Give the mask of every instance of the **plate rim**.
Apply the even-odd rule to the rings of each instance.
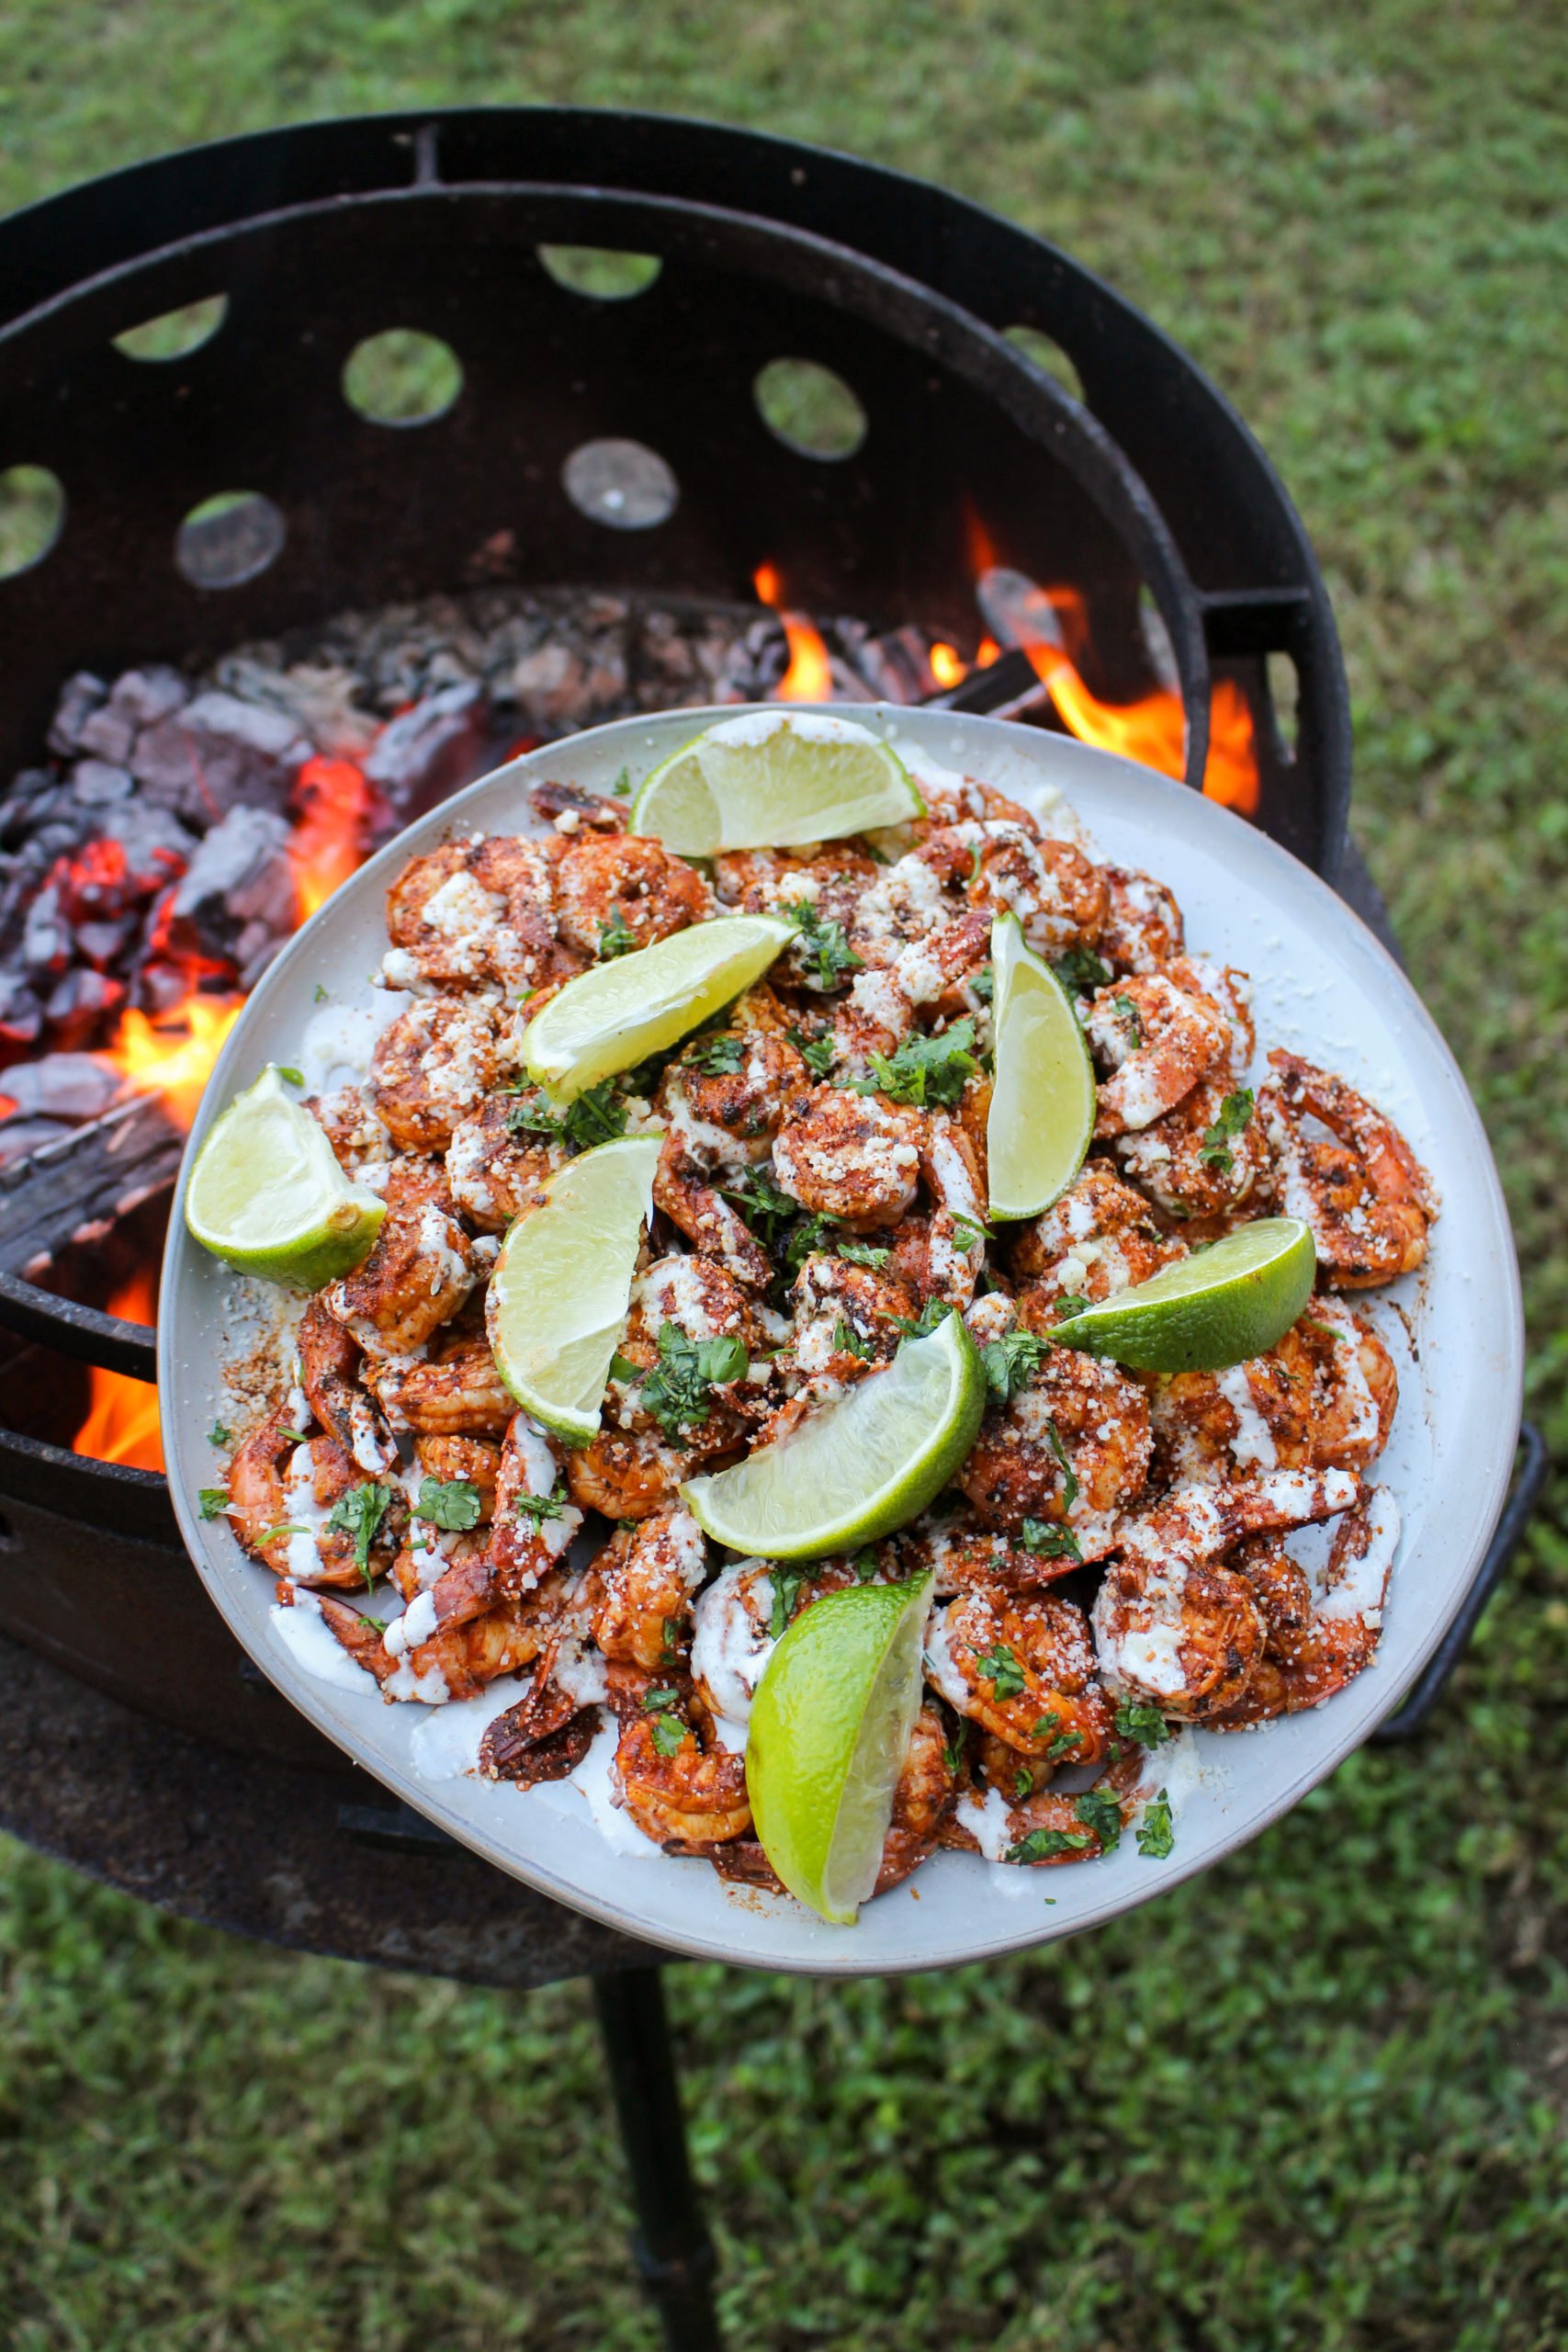
[[[1404,968],[1347,900],[1281,843],[1182,783],[1107,751],[1010,721],[919,707],[827,703],[705,706],[629,715],[565,737],[501,764],[399,831],[289,939],[250,995],[224,1043],[187,1137],[173,1194],[158,1306],[158,1385],[170,1494],[182,1539],[208,1593],[242,1646],[282,1695],[355,1765],[483,1860],[569,1908],[671,1954],[781,1973],[839,1977],[901,1974],[993,1959],[1089,1930],[1140,1906],[1239,1852],[1330,1776],[1394,1712],[1429,1663],[1472,1591],[1511,1481],[1522,1407],[1524,1335],[1521,1283],[1506,1202],[1481,1114],[1450,1048]],[[1148,1885],[1114,1886],[1058,1926],[1031,1911],[1009,1930],[1004,1904],[985,1906],[990,1930],[979,1940],[856,1960],[852,1931],[804,1952],[760,1952],[736,1949],[699,1925],[683,1933],[649,1925],[634,1905],[573,1883],[547,1862],[505,1850],[442,1798],[443,1782],[423,1780],[390,1758],[369,1763],[333,1717],[321,1684],[275,1642],[257,1640],[229,1600],[225,1566],[208,1552],[210,1532],[191,1504],[173,1342],[195,1244],[184,1227],[184,1199],[194,1159],[271,1000],[316,952],[325,926],[412,854],[462,828],[465,811],[510,778],[525,786],[546,778],[551,762],[653,729],[688,724],[692,737],[724,718],[783,710],[833,713],[889,732],[953,727],[976,742],[998,738],[1066,773],[1042,780],[1060,790],[1073,817],[1092,834],[1093,824],[1072,806],[1072,770],[1090,780],[1133,782],[1219,842],[1228,825],[1244,825],[1249,841],[1319,902],[1363,956],[1445,1071],[1467,1132],[1456,1143],[1476,1161],[1495,1215],[1506,1295],[1491,1303],[1504,1344],[1506,1396],[1479,1496],[1469,1555],[1447,1607],[1432,1614],[1418,1636],[1406,1677],[1357,1709],[1353,1728],[1306,1757],[1281,1786],[1224,1831],[1213,1849],[1166,1861]]]

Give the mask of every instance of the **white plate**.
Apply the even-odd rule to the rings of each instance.
[[[1398,1497],[1404,1522],[1376,1664],[1325,1706],[1241,1735],[1190,1734],[1162,1758],[1177,1804],[1177,1849],[1162,1863],[1141,1857],[1130,1838],[1106,1860],[1032,1871],[944,1852],[844,1929],[824,1925],[786,1898],[726,1886],[705,1862],[671,1860],[606,1807],[601,1772],[596,1817],[576,1781],[525,1793],[457,1770],[504,1696],[437,1710],[384,1702],[357,1668],[332,1681],[308,1670],[277,1634],[270,1577],[243,1554],[225,1521],[201,1521],[194,1498],[213,1476],[208,1431],[224,1409],[222,1366],[265,1308],[257,1291],[191,1243],[182,1225],[185,1175],[217,1111],[269,1060],[295,1063],[322,983],[340,1002],[375,1003],[368,979],[384,947],[383,892],[408,857],[458,831],[522,830],[530,785],[546,778],[606,791],[624,764],[636,780],[723,710],[618,722],[532,753],[478,783],[405,832],[337,892],[267,971],[226,1044],[190,1137],[165,1258],[160,1307],[160,1399],[170,1483],[184,1537],[217,1606],[258,1665],[317,1726],[400,1796],[500,1867],[592,1917],[677,1951],[750,1965],[827,1973],[889,1973],[965,1962],[1083,1929],[1158,1894],[1251,1838],[1335,1768],[1400,1701],[1435,1649],[1478,1568],[1509,1482],[1520,1407],[1522,1329],[1517,1275],[1503,1200],[1483,1126],[1446,1045],[1397,967],[1341,899],[1263,833],[1174,782],[1065,738],[955,714],[857,708],[852,714],[910,754],[973,774],[1021,799],[1059,788],[1108,859],[1145,867],[1172,887],[1185,912],[1190,947],[1242,966],[1253,975],[1260,1046],[1289,1046],[1342,1074],[1395,1118],[1440,1188],[1444,1212],[1419,1274],[1371,1295],[1377,1322],[1400,1356],[1403,1392],[1393,1440],[1375,1474]]]

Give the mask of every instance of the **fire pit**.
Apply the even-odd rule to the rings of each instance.
[[[13,684],[0,725],[0,1315],[17,1340],[0,1374],[0,1486],[9,1551],[0,1628],[165,1723],[263,1753],[322,1759],[320,1742],[267,1692],[234,1710],[235,1654],[178,1550],[158,1463],[151,1306],[166,1196],[188,1113],[236,1006],[288,932],[387,833],[512,751],[626,712],[767,695],[952,702],[1024,715],[1161,765],[1254,819],[1381,919],[1348,845],[1348,714],[1333,616],[1301,524],[1246,429],[1188,359],[1066,255],[945,194],[848,160],[712,127],[631,117],[518,109],[306,126],[164,160],[51,200],[1,228],[0,455],[58,483],[57,535],[30,566],[0,582]]]

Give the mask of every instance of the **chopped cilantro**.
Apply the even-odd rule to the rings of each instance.
[[[1071,1529],[1027,1516],[1022,1521],[1018,1540],[1021,1547],[1034,1556],[1080,1562],[1082,1555],[1077,1537]]]
[[[537,1089],[529,1089],[507,1106],[506,1120],[512,1133],[536,1133],[559,1137],[577,1152],[619,1137],[626,1127],[626,1112],[612,1080],[606,1080],[582,1092],[560,1114],[551,1110]]]
[[[976,1650],[975,1654],[981,1672],[991,1681],[995,1700],[1002,1701],[1021,1695],[1026,1687],[1026,1676],[1012,1649],[998,1638],[990,1651],[983,1654]]]
[[[1132,1046],[1135,1048],[1142,1046],[1145,1041],[1140,1014],[1135,1001],[1125,995],[1117,995],[1113,1001],[1114,1008],[1129,1031]]]
[[[1049,1341],[1033,1334],[1015,1329],[986,1343],[980,1352],[988,1385],[998,1402],[1005,1406],[1026,1385],[1049,1346]]]
[[[427,1477],[423,1480],[413,1509],[414,1517],[448,1532],[461,1532],[473,1528],[481,1517],[482,1504],[479,1490],[470,1480],[459,1478],[445,1482]]]
[[[1055,1760],[1070,1753],[1072,1749],[1084,1744],[1084,1734],[1077,1730],[1070,1730],[1057,1735],[1050,1743],[1045,1751],[1047,1760]]]
[[[1136,1835],[1137,1849],[1148,1859],[1166,1859],[1173,1851],[1174,1835],[1171,1812],[1167,1791],[1162,1788],[1156,1796],[1145,1804]]]
[[[221,1447],[231,1442],[232,1434],[229,1428],[220,1422],[215,1422],[209,1433],[209,1442],[215,1447]]]
[[[973,995],[983,1002],[992,1002],[994,999],[994,967],[988,961],[969,978],[968,986]]]
[[[868,1546],[856,1555],[852,1564],[857,1582],[863,1584],[874,1582],[879,1573],[879,1562],[875,1548]]]
[[[892,1320],[905,1339],[917,1339],[928,1336],[941,1326],[955,1310],[951,1302],[934,1298],[927,1301],[916,1317],[894,1317]]]
[[[1014,1775],[1014,1797],[1021,1802],[1033,1792],[1033,1772],[1028,1766],[1021,1766]]]
[[[786,1034],[812,1074],[819,1079],[826,1079],[831,1070],[836,1050],[832,1038],[829,1035],[807,1040],[798,1030],[792,1029]]]
[[[1047,1441],[1063,1472],[1063,1506],[1065,1510],[1070,1510],[1080,1491],[1080,1483],[1072,1468],[1064,1443],[1053,1420],[1047,1424]]]
[[[1202,1161],[1221,1173],[1228,1173],[1234,1164],[1234,1156],[1228,1148],[1230,1141],[1242,1133],[1250,1123],[1255,1106],[1254,1090],[1244,1086],[1228,1093],[1224,1100],[1214,1122],[1204,1131],[1203,1143],[1199,1155]]]
[[[835,1350],[852,1354],[861,1361],[871,1362],[874,1356],[874,1342],[869,1338],[863,1338],[841,1315],[836,1325],[833,1343]]]
[[[745,1041],[736,1033],[722,1033],[691,1046],[684,1057],[688,1065],[710,1075],[738,1074],[740,1070],[745,1052]]]
[[[953,1212],[952,1221],[960,1247],[966,1250],[976,1242],[984,1242],[987,1237],[987,1229],[982,1223],[960,1212]]]
[[[620,907],[615,906],[608,919],[599,924],[598,956],[603,960],[613,960],[637,948],[638,944],[636,933],[626,922]]]
[[[643,1378],[643,1368],[630,1361],[617,1350],[612,1356],[609,1369],[611,1377],[622,1383],[634,1383]]]
[[[807,1572],[805,1568],[786,1566],[774,1566],[770,1571],[772,1603],[769,1630],[772,1637],[776,1640],[782,1636],[791,1621]]]
[[[612,795],[620,797],[630,797],[632,791],[632,786],[628,766],[623,765],[611,787]]]
[[[892,1101],[919,1107],[933,1103],[951,1107],[958,1102],[966,1081],[980,1067],[972,1049],[975,1042],[973,1020],[966,1015],[937,1036],[918,1033],[904,1040],[891,1057],[874,1051],[869,1057],[874,1077],[852,1081],[852,1091],[863,1094],[882,1092]]]
[[[308,1433],[296,1428],[288,1428],[277,1432],[282,1442],[298,1445],[310,1442]]]
[[[683,1430],[705,1423],[710,1409],[706,1391],[712,1385],[728,1385],[745,1376],[750,1362],[744,1343],[735,1335],[700,1341],[694,1340],[677,1325],[666,1320],[658,1333],[659,1362],[642,1381],[642,1403],[671,1438],[678,1437]]]
[[[952,1739],[944,1745],[942,1752],[944,1765],[949,1771],[954,1773],[958,1770],[967,1738],[968,1727],[966,1719],[961,1717],[958,1721]]]
[[[833,1254],[852,1264],[873,1270],[879,1269],[886,1264],[892,1252],[888,1248],[873,1245],[846,1238],[833,1242]]]
[[[850,947],[841,923],[832,920],[823,921],[811,899],[806,898],[781,905],[779,912],[800,925],[800,935],[795,944],[797,953],[821,989],[832,989],[846,973],[861,967],[863,959]]]
[[[663,1758],[671,1758],[681,1748],[687,1736],[685,1728],[680,1721],[667,1713],[659,1713],[651,1724],[651,1737],[657,1752]]]
[[[672,1687],[657,1687],[650,1690],[644,1694],[640,1702],[641,1710],[646,1713],[654,1713],[667,1712],[678,1706],[680,1700],[680,1692]]]
[[[726,1189],[723,1196],[734,1203],[765,1245],[771,1245],[783,1227],[799,1215],[799,1204],[759,1170],[746,1172],[735,1188]]]
[[[1332,1326],[1326,1324],[1304,1313],[1298,1320],[1301,1328],[1340,1343],[1344,1341],[1344,1334]]]
[[[318,982],[314,989],[314,1001],[320,1003],[327,1001],[329,998],[329,992],[324,984]]]
[[[1147,1749],[1162,1746],[1171,1736],[1168,1727],[1157,1708],[1146,1702],[1122,1702],[1115,1710],[1115,1729],[1122,1736]]]
[[[374,1580],[369,1566],[370,1549],[390,1499],[389,1489],[378,1484],[366,1481],[344,1492],[333,1504],[325,1523],[327,1531],[347,1533],[353,1541],[355,1564],[367,1585]]]
[[[305,1081],[301,1071],[293,1067],[278,1065],[277,1068],[280,1078],[298,1086],[303,1086]]]
[[[299,1522],[280,1521],[265,1528],[257,1540],[263,1547],[268,1545],[280,1537],[309,1533],[309,1530]]]
[[[1091,1302],[1081,1294],[1063,1293],[1058,1295],[1055,1303],[1055,1311],[1058,1320],[1063,1320],[1087,1311]]]
[[[1119,1843],[1123,1829],[1120,1804],[1116,1797],[1107,1791],[1091,1789],[1079,1795],[1074,1802],[1074,1811],[1077,1818],[1098,1839],[1103,1853],[1111,1853]]]
[[[198,1514],[203,1521],[209,1521],[224,1513],[230,1499],[227,1489],[220,1487],[204,1487],[197,1490]]]
[[[1090,1843],[1089,1834],[1042,1828],[1033,1830],[1008,1850],[1004,1859],[1010,1863],[1034,1864],[1048,1860],[1062,1853],[1085,1850]]]
[[[1085,996],[1109,984],[1111,978],[1110,968],[1090,950],[1081,946],[1071,949],[1053,965],[1054,973],[1065,990]]]

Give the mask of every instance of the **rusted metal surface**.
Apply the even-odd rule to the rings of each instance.
[[[185,1917],[281,1946],[477,1984],[524,1989],[565,1977],[657,1964],[662,1955],[555,1905],[440,1838],[399,1837],[401,1812],[371,1781],[322,1748],[325,1769],[240,1755],[179,1734],[101,1695],[16,1644],[0,1637],[0,1827],[93,1878]]]

